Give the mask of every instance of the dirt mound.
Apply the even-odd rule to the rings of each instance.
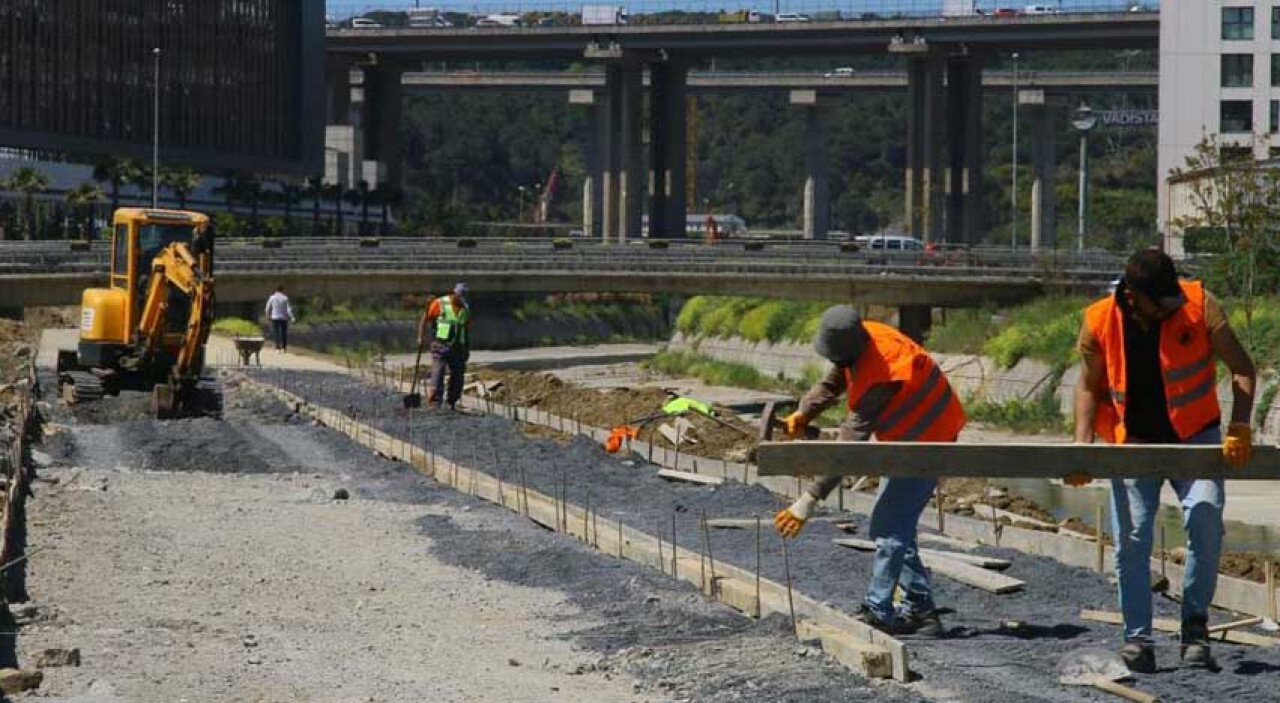
[[[595,427],[608,428],[631,423],[660,412],[669,395],[660,388],[600,390],[577,387],[548,374],[482,369],[476,374],[487,386],[501,380],[501,384],[490,396],[497,403],[535,408]],[[720,411],[719,418],[723,423],[693,412],[685,417],[693,426],[692,443],[681,442],[681,451],[691,455],[716,459],[741,460],[754,446],[757,433],[754,427],[737,420],[730,411]],[[639,438],[661,447],[674,448],[673,444],[660,434],[658,427],[669,420],[658,419],[649,422],[642,427]]]

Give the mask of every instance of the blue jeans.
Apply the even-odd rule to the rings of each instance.
[[[1152,642],[1152,624],[1151,561],[1154,529],[1163,479],[1112,479],[1112,529],[1115,540],[1120,605],[1123,615],[1126,641]],[[1223,480],[1170,480],[1183,510],[1183,524],[1188,537],[1183,590],[1182,620],[1193,616],[1206,617],[1215,591],[1224,530],[1222,517],[1225,497]],[[1221,429],[1214,427],[1186,440],[1186,444],[1221,444]]]
[[[928,574],[919,557],[917,543],[917,526],[920,516],[935,492],[938,480],[931,478],[888,478],[882,481],[870,521],[869,532],[877,547],[872,576],[864,602],[885,624],[892,624],[895,617],[893,599],[895,586],[900,584],[907,598],[903,608],[908,612],[925,613],[934,609]]]
[[[431,352],[432,365],[429,404],[440,408],[443,402],[452,407],[458,402],[462,395],[468,354],[465,349],[453,348],[437,343],[432,345]],[[446,391],[445,376],[448,372],[448,382]]]

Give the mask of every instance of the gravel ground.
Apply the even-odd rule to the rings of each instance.
[[[1046,559],[1000,550],[985,550],[1015,560],[1007,573],[1029,583],[1022,593],[996,596],[938,577],[935,582],[939,604],[954,611],[945,621],[951,629],[949,638],[940,642],[912,641],[914,667],[923,679],[921,689],[939,697],[989,701],[1069,701],[1106,698],[1101,694],[1057,685],[1055,668],[1062,655],[1078,647],[1118,645],[1120,628],[1078,620],[1080,608],[1116,609],[1114,588],[1104,576]],[[678,540],[688,549],[701,549],[697,522],[704,513],[709,517],[767,516],[777,507],[776,499],[762,488],[730,483],[717,488],[667,483],[655,477],[652,470],[631,460],[609,455],[581,437],[566,444],[524,436],[503,419],[431,411],[414,413],[412,439],[451,458],[484,467],[512,482],[522,474],[530,486],[549,493],[562,482],[567,483],[570,501],[581,504],[588,500],[604,514],[651,533],[662,530],[669,539],[672,515],[676,516]],[[1159,654],[1162,672],[1140,678],[1135,685],[1168,701],[1234,700],[1239,701],[1280,701],[1273,679],[1280,670],[1280,648],[1264,649],[1222,644],[1214,648],[1224,671],[1215,675],[1177,669],[1177,641],[1162,635]],[[791,548],[792,577],[799,590],[851,611],[862,595],[872,556],[831,546],[830,540],[838,535],[834,527],[817,522]],[[300,373],[275,378],[322,404],[353,413],[391,433],[409,438],[409,419],[400,406],[400,395],[344,376]],[[714,558],[754,568],[754,534],[720,530],[713,535]],[[765,576],[780,581],[784,578],[779,541],[769,533],[761,570]],[[1176,617],[1177,605],[1157,599],[1157,615]],[[1015,634],[1001,628],[1002,620],[1019,620],[1029,625]]]
[[[18,660],[29,667],[44,648],[80,648],[83,665],[48,669],[42,689],[17,700],[106,701],[712,701],[920,701],[920,695],[890,684],[867,682],[815,650],[797,645],[778,621],[756,623],[702,599],[695,589],[594,551],[490,505],[458,494],[301,418],[270,396],[229,383],[225,421],[131,421],[121,425],[92,424],[54,403],[56,432],[45,445],[54,460],[29,507],[32,555],[27,583],[38,612],[18,636]],[[116,400],[125,415],[148,397],[125,395]],[[334,499],[337,489],[349,490],[350,500]]]

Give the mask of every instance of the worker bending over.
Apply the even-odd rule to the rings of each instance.
[[[443,403],[454,409],[462,394],[467,363],[470,357],[469,334],[471,322],[471,312],[466,297],[468,288],[465,283],[457,283],[450,294],[431,300],[418,325],[418,345],[421,349],[427,342],[427,334],[430,333],[430,353],[432,361],[431,384],[428,395],[428,404],[439,409]],[[445,387],[445,375],[447,371],[448,375],[447,395]]]
[[[1250,416],[1254,399],[1255,369],[1217,302],[1198,281],[1179,281],[1173,261],[1162,252],[1146,248],[1135,253],[1127,262],[1125,274],[1115,293],[1087,307],[1078,343],[1083,369],[1075,394],[1075,441],[1088,444],[1096,434],[1109,443],[1221,444],[1224,458],[1233,468],[1246,465],[1251,454]],[[1123,614],[1125,643],[1120,654],[1133,672],[1154,673],[1156,666],[1152,634],[1152,603],[1150,565],[1154,527],[1163,479],[1113,479],[1112,484],[1112,528],[1115,539],[1119,598]],[[1224,481],[1220,480],[1170,480],[1181,506],[1188,543],[1182,605],[1181,654],[1184,665],[1216,669],[1208,643],[1208,610],[1214,596],[1223,534]],[[1215,357],[1223,361],[1232,375],[1233,404],[1231,422],[1224,442],[1215,379]],[[1066,478],[1069,485],[1084,485],[1089,477],[1079,474]]]
[[[882,441],[915,441],[954,442],[965,424],[965,414],[944,373],[921,347],[893,327],[875,322],[864,322],[850,306],[835,306],[824,312],[814,344],[817,353],[835,364],[826,376],[805,395],[797,412],[785,419],[787,434],[799,437],[808,423],[837,401],[842,392],[847,394],[849,414],[840,427],[840,441],[867,441],[873,436]],[[870,535],[877,545],[871,581],[856,617],[863,622],[890,633],[939,636],[943,633],[931,592],[929,576],[919,557],[916,538],[918,519],[935,490],[937,478],[887,478],[882,481],[870,521]],[[827,476],[816,482],[794,504],[775,515],[775,526],[784,537],[796,537],[821,500],[840,484],[841,476]],[[900,585],[905,595],[901,613],[894,611],[894,587]]]

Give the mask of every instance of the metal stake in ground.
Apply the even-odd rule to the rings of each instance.
[[[758,515],[755,520],[755,552],[756,556],[755,561],[755,588],[756,618],[762,617],[761,600],[761,545],[761,520]]]
[[[1095,532],[1096,554],[1096,569],[1098,573],[1103,573],[1105,565],[1105,548],[1103,540],[1103,530],[1102,526],[1103,510],[1101,499],[1096,502],[1095,511]]]
[[[676,530],[676,516],[674,508],[671,515],[671,522],[672,566],[672,572],[673,578],[678,577],[678,566],[677,562],[678,552],[678,540]]]
[[[794,605],[791,574],[790,566],[788,541],[787,538],[780,535],[784,560],[784,569],[789,611],[793,633],[798,637],[797,623]]]
[[[715,596],[716,590],[716,583],[717,579],[713,552],[709,535],[709,529],[705,508],[702,512],[702,524],[704,544],[704,548],[709,566],[711,579],[710,584],[709,595]]]
[[[944,498],[941,481],[938,482],[935,492],[937,518],[937,528],[939,532],[945,534],[945,521]],[[843,490],[840,494],[843,495]]]
[[[659,556],[658,565],[661,572],[665,574],[666,572],[666,565],[663,547],[663,532],[661,522],[660,520],[658,526],[655,531],[658,541],[658,548]]]

